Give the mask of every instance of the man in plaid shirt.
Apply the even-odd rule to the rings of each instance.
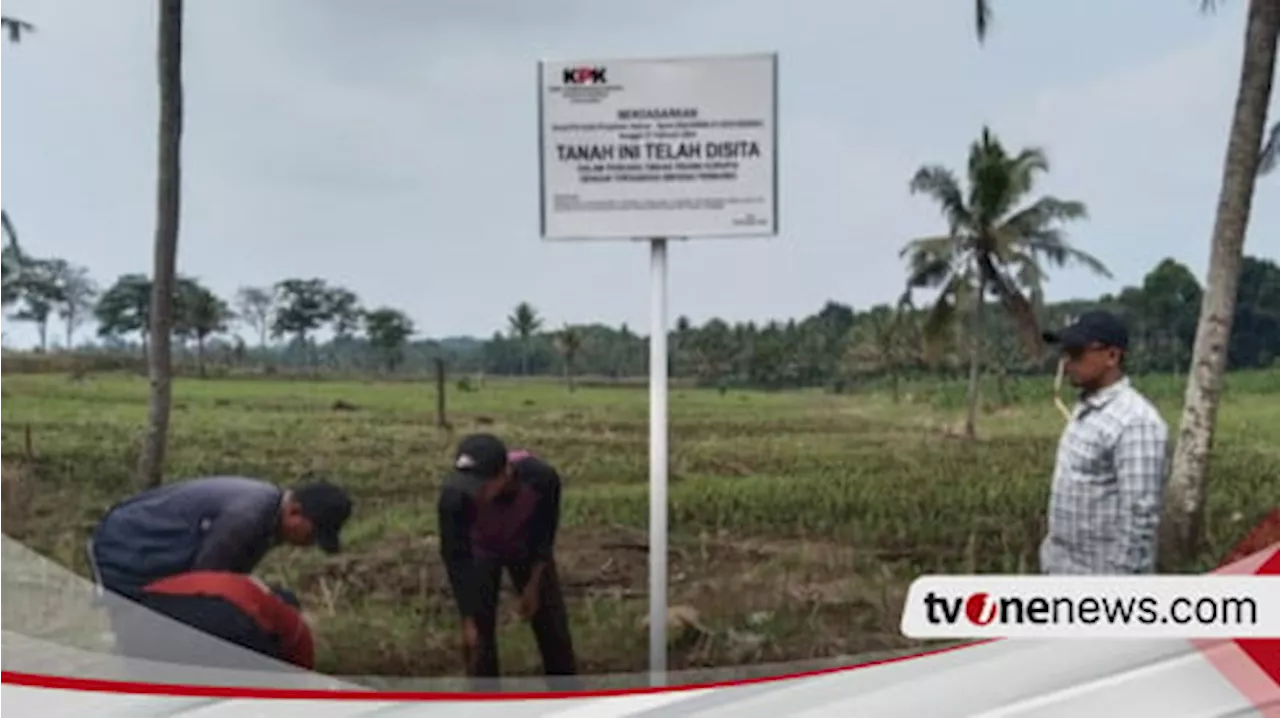
[[[1065,360],[1064,373],[1082,393],[1059,440],[1048,512],[1048,532],[1040,548],[1041,571],[1047,574],[1138,574],[1154,572],[1167,462],[1167,426],[1156,408],[1133,387],[1124,373],[1124,358],[1128,348],[1128,331],[1122,320],[1106,311],[1087,312],[1061,331],[1044,333],[1045,340],[1060,347]]]

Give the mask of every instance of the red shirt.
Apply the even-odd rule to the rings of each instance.
[[[228,572],[210,571],[193,571],[162,579],[146,586],[144,591],[155,594],[199,596],[220,598],[233,605],[249,617],[266,632],[278,638],[281,646],[281,659],[309,670],[314,668],[314,646],[311,631],[299,611],[263,587],[248,575]]]

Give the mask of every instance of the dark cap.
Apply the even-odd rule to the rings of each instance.
[[[1043,333],[1043,337],[1046,342],[1059,345],[1065,350],[1082,349],[1094,344],[1126,350],[1128,349],[1129,335],[1127,327],[1119,317],[1107,311],[1096,310],[1083,313],[1076,318],[1074,322],[1057,331],[1048,331]]]
[[[312,522],[316,545],[328,554],[338,553],[340,549],[340,533],[345,523],[352,513],[352,501],[345,490],[325,480],[319,480],[298,485],[292,491],[293,498],[298,502],[302,514]]]
[[[494,435],[481,433],[467,436],[460,441],[454,460],[454,469],[461,473],[481,479],[489,479],[497,477],[506,467],[508,459],[508,451],[504,443]]]

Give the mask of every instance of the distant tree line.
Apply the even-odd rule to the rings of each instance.
[[[194,359],[202,375],[211,367],[269,371],[430,372],[435,359],[443,357],[453,374],[563,377],[571,387],[576,375],[618,379],[645,375],[648,361],[647,338],[628,327],[591,324],[552,327],[536,308],[525,301],[514,307],[503,329],[486,338],[415,339],[418,327],[404,311],[390,307],[365,308],[355,292],[318,278],[289,278],[268,287],[246,287],[224,299],[195,279],[181,276],[176,284],[174,346]],[[832,300],[811,316],[785,321],[731,323],[718,318],[696,325],[686,317],[677,317],[669,339],[672,376],[715,387],[779,389],[817,387],[839,390],[870,378],[902,378],[929,373],[963,375],[976,326],[984,372],[1006,377],[1049,371],[1054,358],[1026,352],[1010,314],[992,312],[979,323],[956,323],[931,339],[928,327],[935,308],[919,309],[900,301],[859,310]],[[86,270],[65,260],[25,257],[21,271],[6,271],[2,297],[13,318],[36,326],[40,352],[49,352],[55,328],[61,330],[60,350],[145,356],[148,335],[151,285],[145,274],[126,274],[101,290]],[[1088,308],[1106,307],[1126,316],[1132,335],[1131,372],[1184,372],[1190,359],[1202,289],[1190,269],[1167,258],[1154,267],[1139,284],[1089,302],[1036,303],[1039,325],[1055,325]],[[1267,367],[1280,358],[1280,267],[1272,260],[1246,257],[1228,354],[1231,368]],[[94,340],[75,341],[89,324],[97,326]]]

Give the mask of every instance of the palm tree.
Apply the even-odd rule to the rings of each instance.
[[[515,309],[513,314],[507,319],[512,333],[518,337],[521,345],[521,376],[527,375],[530,344],[532,338],[543,325],[543,321],[539,316],[536,310],[527,302],[521,302]]]
[[[557,335],[556,342],[564,358],[564,368],[566,384],[570,392],[575,392],[574,375],[575,360],[582,346],[582,335],[579,330],[566,324]]]
[[[19,43],[24,35],[32,33],[36,30],[35,26],[28,22],[12,17],[4,16],[0,18],[0,27],[6,36],[9,42],[15,43]]]
[[[182,46],[183,16],[183,0],[159,0],[158,43],[159,124],[158,129],[158,160],[156,226],[154,242],[154,275],[151,300],[149,369],[150,391],[147,429],[138,465],[138,481],[144,488],[161,484],[170,417],[172,372],[171,342],[174,313],[175,276],[180,210],[180,154],[183,125]]]
[[[967,170],[968,190],[967,196],[954,172],[942,166],[922,166],[910,183],[911,192],[926,194],[939,204],[949,226],[946,234],[912,240],[901,251],[911,264],[905,301],[916,288],[938,289],[939,294],[923,328],[932,355],[944,334],[954,328],[958,316],[967,310],[970,320],[968,409],[965,434],[971,439],[976,435],[983,310],[988,293],[999,299],[1014,320],[1030,352],[1037,355],[1042,344],[1033,302],[1038,302],[1045,276],[1044,265],[1080,264],[1107,277],[1110,273],[1098,259],[1069,245],[1059,224],[1088,217],[1084,203],[1046,196],[1025,204],[1038,174],[1049,171],[1047,155],[1038,148],[1025,149],[1010,156],[996,137],[985,126],[981,137],[971,145]]]
[[[910,306],[904,303],[898,306],[878,305],[873,307],[855,323],[845,358],[846,366],[854,372],[865,372],[887,374],[891,381],[893,402],[898,403],[901,398],[901,384],[902,372],[916,357],[920,346],[918,330],[918,324]]]

